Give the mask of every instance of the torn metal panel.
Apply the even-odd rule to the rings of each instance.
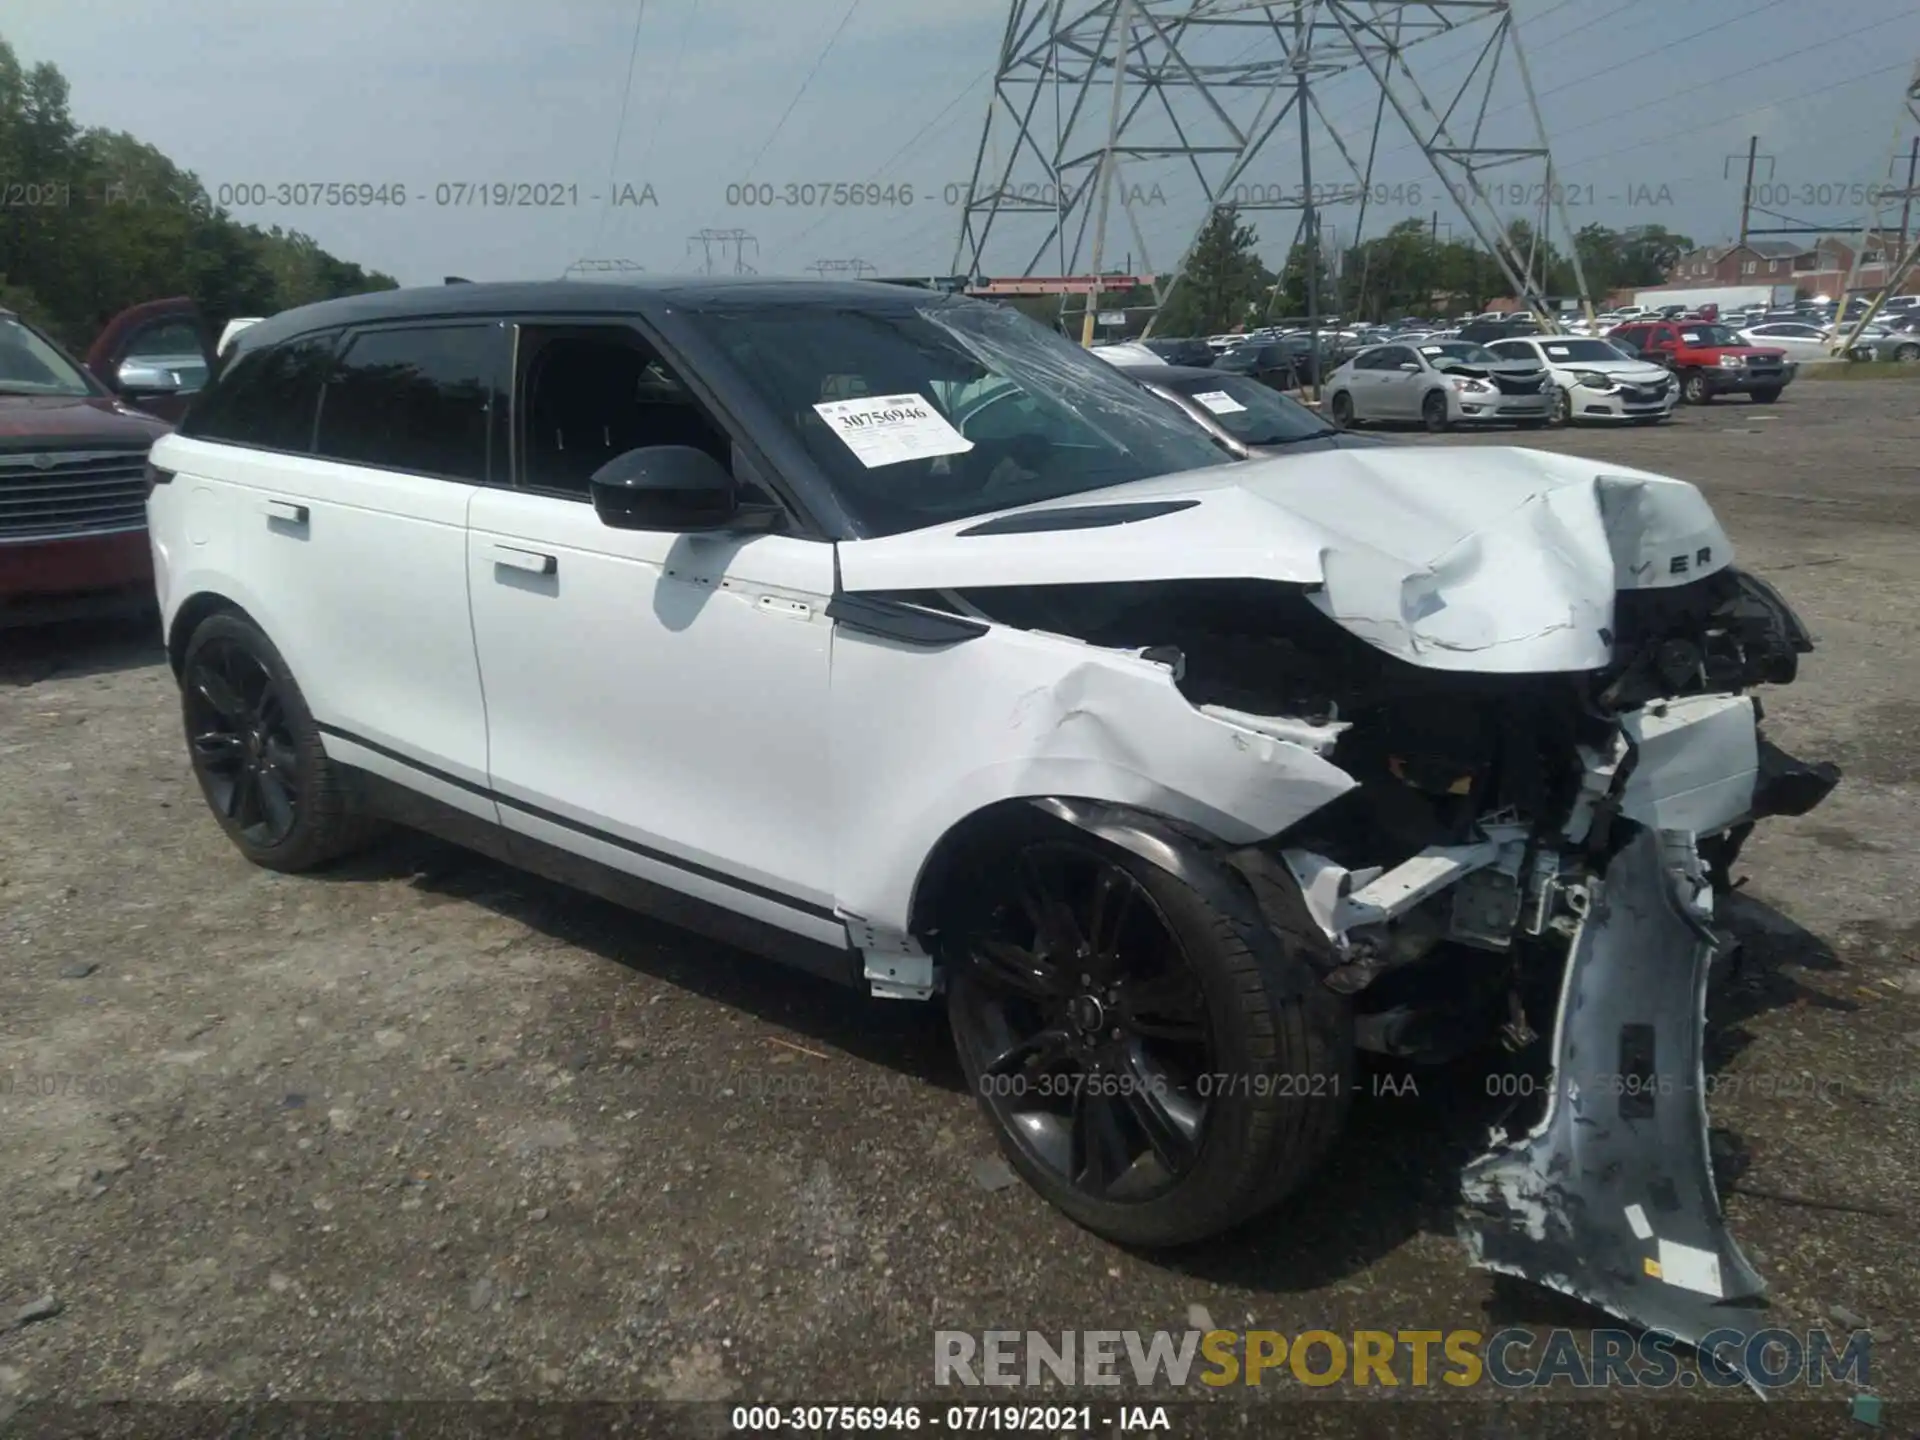
[[[1695,897],[1678,895],[1669,844],[1656,830],[1640,828],[1607,866],[1573,942],[1553,1035],[1556,1067],[1545,1116],[1530,1134],[1513,1143],[1496,1133],[1493,1149],[1465,1169],[1463,1237],[1476,1263],[1580,1298],[1640,1326],[1695,1344],[1713,1330],[1732,1325],[1766,1290],[1727,1228],[1711,1171],[1703,1062],[1704,1004],[1716,939],[1695,910]]]
[[[1486,826],[1481,840],[1467,845],[1429,847],[1394,868],[1370,867],[1350,870],[1319,854],[1299,848],[1284,849],[1280,856],[1300,886],[1309,914],[1336,946],[1343,949],[1350,932],[1399,920],[1435,896],[1480,871],[1499,866],[1510,881],[1517,877],[1526,849],[1527,828],[1519,825]]]
[[[1733,550],[1696,487],[1638,470],[1597,472],[1593,462],[1517,448],[1401,451],[1389,448],[1293,455],[1183,472],[995,514],[1175,498],[1196,503],[1128,523],[1045,529],[1039,533],[978,533],[983,515],[896,535],[841,542],[843,586],[853,592],[1206,579],[1268,580],[1307,587],[1320,610],[1376,648],[1425,668],[1505,674],[1595,670],[1611,663],[1616,593],[1684,586],[1729,565]]]
[[[1354,787],[1354,779],[1303,744],[1198,711],[1177,690],[1169,666],[1132,654],[998,626],[964,643],[930,649],[843,627],[834,634],[831,687],[836,898],[838,909],[878,927],[907,932],[915,885],[938,841],[963,819],[999,802],[1047,795],[1106,801],[1188,824],[1228,845],[1247,845],[1274,835]]]

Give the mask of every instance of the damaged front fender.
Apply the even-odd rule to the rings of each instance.
[[[1580,1298],[1630,1322],[1695,1345],[1765,1296],[1765,1287],[1728,1230],[1711,1171],[1703,1062],[1706,990],[1717,938],[1679,890],[1685,870],[1672,864],[1660,831],[1639,827],[1590,888],[1564,976],[1554,1035],[1555,1070],[1545,1115],[1533,1132],[1513,1143],[1496,1133],[1493,1150],[1465,1169],[1463,1238],[1477,1264]]]

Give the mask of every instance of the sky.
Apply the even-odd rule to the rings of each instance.
[[[967,268],[960,230],[1010,0],[338,0],[319,6],[235,0],[6,1],[0,31],[26,63],[53,62],[67,77],[78,122],[132,132],[193,173],[236,219],[303,230],[338,255],[413,283],[557,277],[585,260],[666,273],[804,274],[824,263],[845,273],[944,274]],[[1758,135],[1757,225],[1809,223],[1856,231],[1866,215],[1865,188],[1887,183],[1904,89],[1920,52],[1920,7],[1907,0],[1513,0],[1515,20],[1571,224],[1660,224],[1709,244],[1737,233],[1748,136]],[[1307,147],[1317,195],[1349,193],[1375,150],[1365,234],[1415,216],[1459,239],[1470,225],[1390,107],[1372,144],[1380,91],[1362,69],[1317,81]],[[1204,211],[1204,190],[1180,161],[1131,159],[1114,176],[1105,260],[1163,272],[1176,262]],[[1406,48],[1411,78],[1441,111],[1469,73],[1495,76],[1481,143],[1539,146],[1511,50],[1474,72],[1493,28],[1486,20]],[[1091,229],[1076,252],[1045,243],[1046,216],[1004,218],[979,256],[985,274],[1055,273],[1091,262]],[[1240,175],[1242,200],[1297,197],[1305,168],[1292,111]],[[985,140],[989,174],[1037,197],[1045,172],[1002,120]],[[1489,198],[1501,219],[1536,215],[1545,170],[1530,159],[1495,175]],[[1277,52],[1242,28],[1191,42],[1190,63],[1258,60]],[[1162,92],[1171,113],[1195,139],[1222,143],[1225,123],[1192,88]],[[1270,264],[1285,256],[1299,218],[1294,209],[1249,213]],[[1217,98],[1243,133],[1281,98],[1269,87],[1241,86]],[[1091,91],[1073,141],[1083,154],[1099,148],[1113,94],[1108,81]],[[1129,135],[1151,147],[1171,133],[1137,85],[1121,102],[1145,104]],[[1362,220],[1351,202],[1322,209],[1328,240],[1350,242]],[[375,202],[346,207],[326,186],[351,186]],[[1056,92],[1047,89],[1041,139],[1051,145]],[[1453,112],[1456,140],[1471,129],[1472,100]],[[1144,0],[1152,14],[1182,8],[1172,0]]]

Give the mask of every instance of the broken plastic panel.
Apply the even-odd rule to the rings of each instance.
[[[1532,1133],[1513,1143],[1496,1134],[1494,1149],[1465,1168],[1463,1237],[1476,1263],[1579,1298],[1637,1325],[1695,1344],[1713,1330],[1736,1325],[1742,1306],[1760,1301],[1766,1290],[1728,1230],[1711,1171],[1703,1064],[1705,995],[1717,938],[1680,886],[1686,873],[1658,831],[1639,827],[1592,889],[1569,959],[1554,1032],[1555,1072],[1545,1115]]]

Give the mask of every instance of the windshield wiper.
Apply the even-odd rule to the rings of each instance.
[[[1329,427],[1303,434],[1279,436],[1249,440],[1245,443],[1258,446],[1275,446],[1334,436],[1342,433],[1336,429]]]

